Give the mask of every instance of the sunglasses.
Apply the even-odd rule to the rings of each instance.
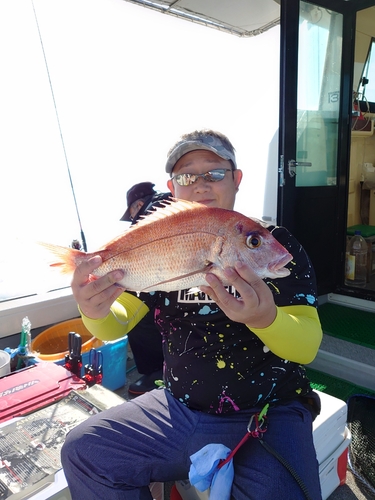
[[[223,180],[227,171],[232,171],[232,169],[214,169],[214,170],[207,172],[203,174],[193,174],[187,173],[179,174],[171,178],[172,180],[175,179],[177,183],[181,186],[188,186],[194,184],[201,177],[207,182],[217,182]]]

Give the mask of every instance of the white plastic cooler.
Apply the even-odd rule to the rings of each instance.
[[[347,405],[344,401],[324,393],[317,391],[321,399],[322,409],[321,413],[316,419],[313,426],[313,437],[319,465],[319,474],[322,492],[322,499],[326,500],[333,491],[340,485],[344,484],[346,480],[348,449],[351,439],[350,432],[346,425],[347,421]]]

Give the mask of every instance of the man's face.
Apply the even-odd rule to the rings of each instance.
[[[201,177],[193,184],[186,186],[180,186],[175,179],[170,179],[167,183],[169,189],[174,197],[190,201],[198,202],[208,206],[229,209],[233,209],[235,200],[236,193],[242,178],[242,171],[237,169],[233,171],[227,171],[223,179],[217,182],[210,182]],[[196,150],[186,154],[178,160],[172,172],[172,177],[182,173],[197,174],[203,174],[216,169],[232,169],[231,163],[227,160],[221,158],[211,151],[203,150]]]
[[[132,203],[129,210],[131,219],[134,219],[143,206],[144,205],[144,201],[141,199],[139,199]]]

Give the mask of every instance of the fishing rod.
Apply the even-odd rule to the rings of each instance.
[[[82,226],[77,202],[73,183],[70,169],[66,150],[64,141],[58,112],[55,98],[51,79],[47,60],[44,48],[43,42],[35,8],[33,0],[31,0],[33,10],[37,28],[41,45],[43,55],[44,59],[50,87],[53,102],[59,131],[66,165],[68,173],[71,189],[73,196],[75,207],[81,234],[82,246],[85,252],[87,252],[87,246],[85,237]]]

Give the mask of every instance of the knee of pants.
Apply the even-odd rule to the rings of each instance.
[[[73,466],[76,461],[81,461],[81,458],[77,457],[77,451],[78,447],[77,442],[75,438],[75,429],[72,429],[66,436],[66,438],[61,450],[61,460],[64,470],[69,469],[71,464]]]

